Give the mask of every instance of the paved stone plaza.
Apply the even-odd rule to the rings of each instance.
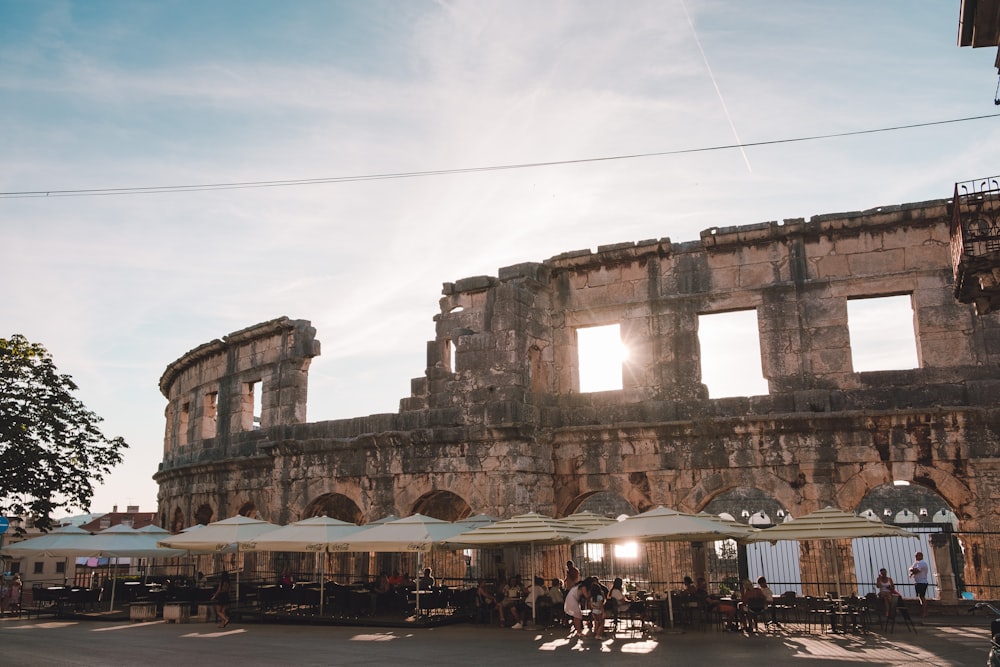
[[[529,665],[634,664],[681,665],[774,666],[798,663],[805,665],[919,665],[960,666],[985,664],[989,644],[986,618],[950,618],[919,625],[917,635],[900,628],[890,635],[842,636],[779,631],[753,636],[713,631],[657,634],[645,637],[617,636],[603,640],[568,638],[564,628],[514,630],[478,625],[456,625],[420,630],[280,625],[240,624],[221,630],[210,624],[168,624],[161,621],[146,623],[0,618],[0,665],[100,665],[187,666],[211,664],[245,667],[256,665],[502,665],[510,667]]]

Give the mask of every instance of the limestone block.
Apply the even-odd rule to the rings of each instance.
[[[816,277],[822,279],[844,277],[852,274],[847,255],[826,255],[812,260]]]
[[[898,272],[905,270],[905,251],[900,249],[877,252],[859,252],[847,255],[852,275],[861,276],[875,275]]]

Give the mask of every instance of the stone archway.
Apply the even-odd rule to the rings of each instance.
[[[755,470],[751,479],[743,471],[731,469],[695,471],[698,475],[696,482],[688,493],[679,499],[675,510],[689,512],[706,511],[713,514],[719,514],[723,510],[713,511],[708,508],[710,503],[735,489],[758,489],[762,497],[775,499],[786,512],[802,503],[800,489],[807,483],[802,473],[795,481],[790,482],[768,470]]]
[[[173,533],[179,533],[186,527],[183,512],[179,507],[176,507],[173,514],[173,517],[169,525],[169,530]]]
[[[775,569],[771,563],[782,562],[799,571],[799,553],[794,543],[780,542],[774,545],[763,543],[747,546],[739,546],[734,540],[721,540],[713,543],[704,543],[693,546],[693,558],[697,575],[735,590],[741,580],[748,578],[753,579],[763,574],[773,581]],[[778,500],[765,491],[755,487],[745,486],[735,486],[717,494],[701,508],[704,513],[731,519],[740,523],[761,528],[782,522],[788,515],[787,508]]]
[[[573,501],[568,509],[567,514],[588,511],[598,515],[616,518],[623,514],[631,516],[639,512],[636,507],[620,494],[612,491],[599,491],[582,495]]]
[[[317,497],[308,504],[302,514],[302,518],[308,518],[318,516],[324,516],[350,523],[361,524],[364,517],[362,512],[356,503],[346,495],[335,493],[327,493]]]
[[[450,491],[432,491],[418,498],[413,505],[412,512],[420,514],[445,521],[456,521],[472,516],[472,509],[463,498]]]
[[[206,525],[211,523],[214,513],[211,507],[207,504],[202,504],[197,509],[194,514],[195,523]]]
[[[974,560],[984,545],[979,535],[972,535],[964,540],[953,532],[959,530],[959,518],[945,498],[935,490],[919,483],[897,483],[883,485],[870,489],[855,509],[856,513],[878,520],[906,528],[918,536],[918,540],[885,540],[878,544],[865,543],[859,546],[864,553],[858,557],[862,565],[858,581],[869,581],[876,567],[885,567],[904,593],[909,585],[907,571],[916,550],[924,553],[933,574],[929,596],[941,599],[957,599],[959,591],[966,590],[964,573],[967,557]]]

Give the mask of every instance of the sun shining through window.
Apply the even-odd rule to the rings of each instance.
[[[580,393],[619,390],[623,388],[622,365],[628,358],[628,350],[621,339],[619,324],[581,328],[576,330],[577,335]]]
[[[614,554],[617,559],[635,559],[638,555],[638,545],[635,541],[623,544],[614,545]]]

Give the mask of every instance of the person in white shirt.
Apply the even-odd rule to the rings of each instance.
[[[921,616],[927,616],[927,607],[926,594],[929,583],[929,565],[924,559],[923,552],[915,552],[915,561],[909,571],[909,576],[913,579],[917,596],[921,606]]]
[[[525,599],[525,603],[527,607],[528,617],[533,618],[537,618],[538,610],[535,603],[541,598],[547,598],[538,605],[548,603],[548,592],[544,586],[544,581],[541,577],[535,576],[534,582]]]
[[[614,581],[608,595],[610,601],[613,607],[612,610],[614,613],[621,614],[627,611],[630,605],[629,601],[626,597],[623,590],[623,579],[617,576]]]

